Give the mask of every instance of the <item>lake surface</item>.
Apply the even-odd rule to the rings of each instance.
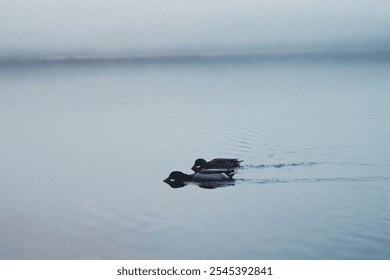
[[[342,59],[301,60],[211,59],[124,61],[56,61],[9,63],[0,63],[0,259],[390,259],[390,59],[385,61]],[[195,158],[211,159],[217,157],[232,157],[244,160],[243,165],[237,172],[234,183],[211,189],[190,185],[175,189],[162,182],[172,170],[179,170],[189,174]]]

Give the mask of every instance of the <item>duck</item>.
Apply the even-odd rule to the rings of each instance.
[[[204,169],[192,174],[186,174],[180,171],[175,171],[171,172],[169,176],[163,181],[167,183],[172,184],[186,182],[211,182],[226,181],[233,180],[233,176],[235,175],[235,169]]]
[[[219,158],[211,159],[213,160],[207,162],[205,159],[200,158],[195,161],[194,165],[191,169],[196,172],[198,172],[205,169],[230,169],[238,167],[240,167],[240,162],[241,164],[242,160],[229,158]]]

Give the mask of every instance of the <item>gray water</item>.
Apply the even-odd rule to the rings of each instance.
[[[390,63],[370,60],[301,60],[273,61],[231,60],[199,61],[194,58],[181,61],[112,61],[108,63],[47,61],[40,63],[2,63],[0,73],[0,259],[390,259],[390,96]],[[175,189],[162,182],[172,170],[179,170],[189,174],[195,158],[211,159],[217,157],[234,157],[244,160],[243,165],[237,172],[234,183],[211,189],[202,188],[194,184]]]

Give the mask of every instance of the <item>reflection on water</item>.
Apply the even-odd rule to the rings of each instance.
[[[231,180],[233,181],[212,182],[166,182],[170,187],[175,189],[180,188],[187,186],[194,186],[194,185],[204,189],[214,189],[223,187],[234,186],[235,184],[235,180]]]
[[[213,62],[139,63],[82,64],[13,66],[10,71],[5,65],[0,72],[0,258],[5,259],[388,259],[390,219],[388,186],[389,182],[390,148],[388,141],[390,135],[389,64],[360,62],[292,61],[288,63],[246,59],[245,61]],[[173,189],[162,181],[171,170],[180,170],[189,174],[195,158],[233,157],[245,160],[231,183],[187,184]]]

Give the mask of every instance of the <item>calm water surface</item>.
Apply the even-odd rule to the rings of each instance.
[[[390,141],[390,64],[363,62],[299,62],[165,63],[102,65],[87,64],[0,66],[0,259],[390,259]],[[236,157],[244,160],[243,167],[237,171],[235,184],[207,190],[193,184],[175,190],[162,181],[173,169],[189,173],[194,160],[199,157],[210,159],[217,157]]]

